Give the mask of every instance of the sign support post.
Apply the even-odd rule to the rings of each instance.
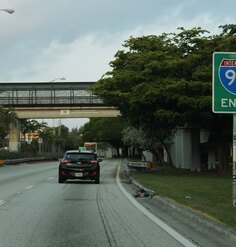
[[[232,156],[233,156],[232,163],[232,206],[236,208],[236,52],[215,52],[213,55],[213,87],[212,108],[214,113],[227,113],[233,115],[233,134],[232,147],[233,151]]]
[[[232,171],[232,195],[233,203],[233,207],[236,207],[236,114],[233,114],[233,154]]]

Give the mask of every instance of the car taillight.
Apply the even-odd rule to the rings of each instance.
[[[93,160],[92,160],[87,163],[91,164],[97,164],[97,161]]]
[[[63,160],[63,163],[71,163],[71,160]]]

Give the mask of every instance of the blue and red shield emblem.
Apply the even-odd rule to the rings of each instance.
[[[221,83],[226,90],[233,94],[236,94],[236,59],[223,59],[221,62],[219,69],[219,76]]]

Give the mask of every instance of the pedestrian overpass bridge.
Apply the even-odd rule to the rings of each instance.
[[[116,108],[107,105],[98,97],[92,94],[91,89],[95,82],[39,82],[15,82],[5,83],[3,81],[0,85],[0,104],[4,107],[11,107],[16,114],[17,119],[31,119],[78,118],[107,117],[116,117],[121,114]],[[10,125],[9,136],[9,151],[19,151],[20,141],[20,129],[19,121],[17,120]]]
[[[96,82],[14,82],[6,83],[2,82],[0,85],[0,105],[12,108],[16,114],[18,119],[42,119],[65,118],[79,118],[102,117],[115,117],[121,114],[119,112],[116,108],[107,105],[98,97],[92,94],[90,90],[95,83]]]

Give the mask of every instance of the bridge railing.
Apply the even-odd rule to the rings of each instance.
[[[96,96],[90,95],[92,96],[76,96],[70,97],[72,96],[48,97],[43,96],[39,97],[0,97],[0,105],[8,105],[12,106],[21,105],[36,105],[34,106],[41,105],[72,105],[70,104],[77,105],[104,105],[103,101],[98,97]]]

